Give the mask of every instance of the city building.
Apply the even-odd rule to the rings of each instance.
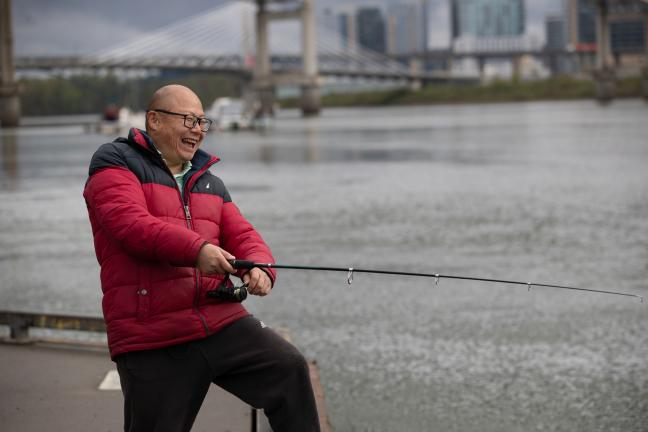
[[[524,0],[450,0],[451,28],[453,40],[464,36],[485,37],[518,36],[524,34],[526,17]]]
[[[386,53],[386,27],[384,17],[379,7],[359,7],[356,13],[356,23],[357,41],[360,47],[380,53]]]
[[[610,41],[612,52],[616,54],[631,53],[642,53],[645,49],[646,38],[645,33],[645,21],[638,19],[630,20],[616,21],[610,22],[610,33],[611,41]]]
[[[627,54],[645,53],[646,49],[646,21],[645,16],[648,11],[648,5],[638,0],[619,3],[610,4],[610,45],[612,53],[617,56]]]
[[[394,55],[415,53],[420,52],[425,52],[428,47],[428,0],[410,0],[409,2],[391,3],[387,5],[386,34],[387,52]]]
[[[324,9],[322,22],[327,33],[332,34],[338,37],[341,49],[352,50],[357,49],[357,38],[355,14],[356,14],[356,7],[352,5],[346,5]]]
[[[589,0],[565,0],[565,28],[567,39],[567,48],[572,51],[581,52],[596,52],[596,11],[595,4]]]
[[[616,64],[626,63],[633,64],[638,67],[646,50],[646,32],[645,17],[648,7],[645,3],[639,0],[634,1],[612,2],[608,4],[609,39],[607,43]],[[565,8],[567,43],[568,49],[581,53],[595,53],[597,46],[596,21],[596,10],[595,3],[590,0],[565,0]]]
[[[567,42],[565,28],[565,19],[561,16],[554,16],[553,15],[545,17],[545,33],[546,37],[545,48],[549,50],[561,50],[565,49]]]

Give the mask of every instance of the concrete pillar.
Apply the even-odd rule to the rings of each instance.
[[[421,58],[415,57],[410,57],[409,62],[409,70],[412,75],[420,75],[424,72],[423,61]],[[423,83],[421,79],[415,79],[408,82],[410,91],[418,91],[423,87]]]
[[[256,114],[259,117],[265,117],[274,115],[275,91],[271,75],[271,68],[268,33],[269,16],[266,7],[266,0],[257,0],[256,25],[256,58],[253,82],[253,86],[257,94],[259,102],[259,108]]]
[[[596,34],[597,36],[597,49],[596,70],[594,76],[597,83],[597,98],[603,102],[609,101],[615,97],[616,91],[615,72],[612,66],[610,66],[610,42],[609,31],[608,12],[606,0],[597,0]]]
[[[17,135],[13,131],[9,131],[0,136],[0,140],[2,152],[2,170],[6,179],[5,186],[12,190],[16,188],[18,182],[19,172]]]
[[[479,77],[479,79],[481,84],[486,84],[486,77],[485,72],[486,58],[481,56],[477,58],[478,63]]]
[[[318,74],[317,53],[315,37],[316,28],[312,0],[303,0],[301,11],[302,31],[302,47],[303,73],[305,78],[305,82],[301,87],[301,102],[302,114],[305,116],[317,115],[321,107],[321,100],[320,89],[318,81]]]
[[[514,56],[512,60],[512,77],[514,81],[518,81],[520,80],[522,76],[522,72],[523,56],[517,55],[519,56]]]
[[[546,58],[546,66],[549,68],[551,77],[556,77],[560,72],[560,58],[559,54],[555,53],[550,53]]]
[[[13,52],[13,44],[11,18],[11,9],[10,0],[0,0],[0,127],[13,127],[18,126],[20,115],[20,101],[19,97],[18,86],[14,79]]]

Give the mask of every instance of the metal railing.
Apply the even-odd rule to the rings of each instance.
[[[38,328],[63,330],[102,332],[106,331],[105,323],[102,317],[88,317],[65,315],[8,311],[0,311],[0,325],[8,326],[10,330],[10,341],[25,342],[30,341],[29,328]]]

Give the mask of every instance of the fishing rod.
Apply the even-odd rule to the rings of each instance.
[[[520,285],[527,286],[529,291],[534,287],[552,288],[606,294],[638,298],[643,303],[645,297],[635,294],[612,291],[583,288],[570,286],[496,279],[464,276],[411,272],[355,268],[307,266],[295,265],[284,265],[268,263],[258,263],[253,261],[230,259],[230,264],[236,269],[266,268],[317,271],[347,272],[347,283],[352,284],[354,273],[363,273],[408,276],[434,278],[437,286],[440,279],[452,279]],[[246,285],[239,287],[229,287],[221,286],[218,290],[210,292],[212,297],[220,298],[221,300],[237,302],[243,301],[247,295]]]

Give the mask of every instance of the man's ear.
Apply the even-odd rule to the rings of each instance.
[[[156,131],[158,130],[160,125],[159,118],[155,112],[151,111],[147,111],[146,114],[146,119],[147,129],[152,131]]]

